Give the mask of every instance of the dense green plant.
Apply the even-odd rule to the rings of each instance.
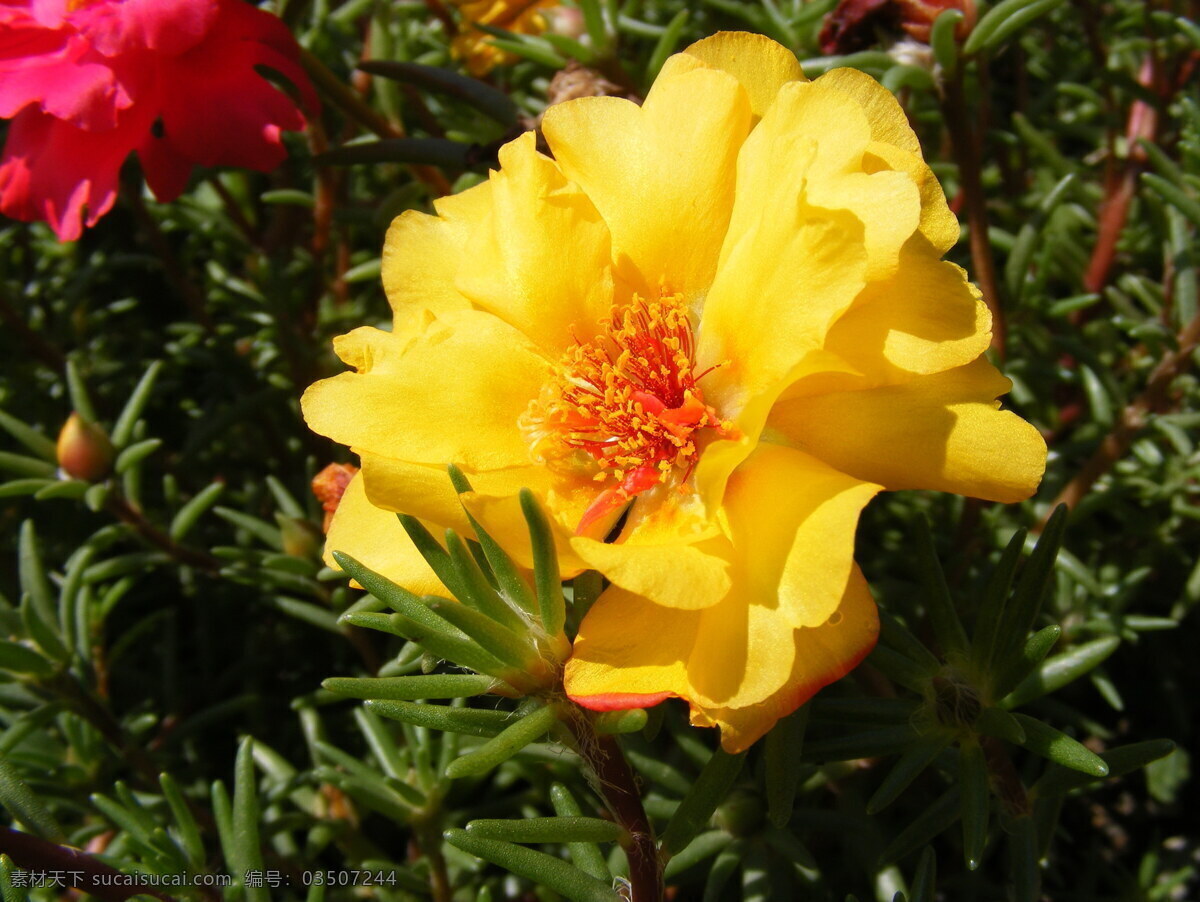
[[[29,872],[135,873],[158,897],[209,899],[617,899],[637,846],[606,782],[588,782],[600,746],[632,766],[677,899],[1175,899],[1196,891],[1188,748],[1197,716],[1194,606],[1200,601],[1197,340],[1200,113],[1194,90],[1200,43],[1196,4],[1183,2],[1007,0],[984,9],[966,42],[956,40],[954,11],[935,24],[928,53],[881,30],[871,48],[839,58],[818,55],[817,34],[833,0],[582,1],[578,36],[496,37],[520,59],[483,82],[462,75],[430,2],[275,3],[302,43],[327,108],[305,135],[288,135],[290,161],[273,175],[204,171],[176,204],[151,204],[132,165],[117,209],[75,244],[60,245],[46,227],[0,222],[0,561],[0,774],[0,885],[5,900],[59,898],[61,887],[28,888]],[[482,533],[430,561],[465,605],[429,604],[343,560],[368,596],[321,563],[321,511],[307,483],[340,450],[304,429],[296,399],[310,381],[338,370],[328,338],[389,314],[378,280],[382,235],[391,216],[483,178],[501,142],[534,125],[559,68],[579,64],[636,97],[673,50],[724,27],[762,31],[795,50],[811,76],[839,64],[865,69],[898,93],[966,229],[956,252],[999,315],[996,352],[1015,387],[1009,403],[1047,435],[1052,458],[1039,496],[1010,508],[919,492],[882,496],[865,513],[857,556],[884,610],[883,640],[865,665],[786,720],[746,755],[727,756],[672,703],[622,716],[585,717],[537,680],[507,682],[556,660],[600,582],[588,573],[562,588],[544,563],[529,585]],[[112,441],[111,464],[74,479],[58,469],[54,437],[73,411]],[[527,507],[531,530],[545,549],[536,506]]]

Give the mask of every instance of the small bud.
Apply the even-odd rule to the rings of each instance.
[[[714,820],[717,825],[735,837],[743,837],[753,835],[763,828],[766,822],[766,808],[761,797],[756,793],[736,787],[727,797],[725,801],[716,811]]]
[[[302,558],[314,558],[318,557],[323,543],[321,537],[313,524],[305,520],[286,516],[276,513],[276,521],[282,534],[282,550],[289,555]]]
[[[84,420],[74,411],[68,418],[60,432],[57,443],[57,460],[62,472],[73,478],[95,483],[110,474],[115,454],[115,449],[105,432],[97,425]]]
[[[582,11],[578,8],[565,6],[559,6],[546,10],[543,14],[547,24],[547,29],[550,33],[578,40],[586,35],[586,25]]]
[[[325,511],[323,529],[327,533],[334,514],[346,489],[354,475],[358,472],[358,468],[348,464],[331,463],[314,477],[311,484],[313,493]]]

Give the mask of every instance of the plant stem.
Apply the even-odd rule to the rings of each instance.
[[[181,563],[215,574],[220,568],[220,561],[205,552],[187,547],[178,543],[167,534],[150,523],[141,512],[132,506],[125,499],[112,494],[106,503],[107,509],[120,520],[131,527],[145,540],[161,549]]]
[[[622,845],[629,861],[631,902],[661,902],[664,890],[663,873],[653,829],[643,807],[637,780],[616,739],[610,735],[598,735],[592,727],[589,715],[576,707],[574,717],[567,718],[567,725],[574,736],[579,754],[588,764],[595,778],[595,787],[608,806],[614,818],[626,831],[628,838]]]
[[[123,884],[129,877],[83,851],[59,845],[44,839],[0,825],[0,852],[9,856],[17,865],[29,870],[72,875],[66,879],[74,881],[74,875],[80,875],[79,883],[73,887],[107,902],[118,902],[137,896],[149,896],[164,902],[174,902],[173,898],[149,886]],[[106,878],[102,883],[98,877]]]
[[[356,121],[381,138],[392,139],[405,137],[404,130],[384,117],[372,108],[349,86],[344,83],[325,66],[323,62],[307,50],[302,50],[302,62],[308,75],[331,102],[350,118]],[[413,164],[411,168],[414,174],[438,196],[445,196],[451,192],[451,185],[441,171],[431,166]]]
[[[991,312],[993,333],[992,346],[1001,360],[1006,356],[1006,324],[998,287],[994,260],[989,241],[986,199],[981,180],[981,157],[977,130],[970,127],[971,115],[965,100],[963,77],[964,66],[960,66],[955,73],[946,83],[942,106],[959,172],[962,195],[967,219],[973,274],[979,285],[985,302]]]

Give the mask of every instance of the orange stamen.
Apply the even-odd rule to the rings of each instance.
[[[698,381],[715,367],[697,374],[694,359],[694,335],[682,298],[676,294],[648,301],[636,296],[630,305],[614,309],[599,335],[566,351],[549,386],[531,405],[522,422],[536,456],[550,463],[571,458],[590,467],[597,482],[608,483],[585,512],[577,531],[581,533],[604,522],[637,495],[658,485],[678,472],[690,475],[698,455],[697,441],[702,430],[711,429],[721,438],[737,437],[737,429],[706,404]]]

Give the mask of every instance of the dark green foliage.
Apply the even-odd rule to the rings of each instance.
[[[175,204],[150,204],[132,163],[117,207],[76,244],[60,245],[45,227],[0,221],[0,716],[0,894],[5,902],[58,899],[62,889],[22,887],[21,872],[67,867],[68,848],[85,850],[89,867],[151,877],[187,875],[187,885],[156,888],[181,900],[616,900],[632,846],[599,782],[586,776],[587,736],[632,764],[678,900],[1172,899],[1196,896],[1195,784],[1190,775],[1200,679],[1194,608],[1200,603],[1197,351],[1200,107],[1194,92],[1200,33],[1195,5],[1171,0],[1004,0],[984,8],[964,44],[954,10],[933,24],[930,50],[894,47],[898,34],[882,19],[868,47],[822,57],[817,35],[835,0],[578,0],[579,28],[532,37],[493,30],[518,61],[476,81],[449,54],[445,31],[424,2],[286,0],[272,5],[324,68],[322,131],[288,136],[289,161],[274,174],[202,170]],[[984,279],[970,248],[971,202],[982,202],[991,258],[1013,408],[1047,436],[1052,458],[1036,498],[1008,506],[915,491],[882,496],[864,514],[856,555],[882,607],[881,642],[866,662],[739,757],[717,751],[715,734],[688,726],[683,705],[586,717],[552,690],[568,639],[606,585],[586,572],[561,591],[544,512],[522,497],[538,566],[531,581],[487,534],[433,536],[413,517],[399,519],[457,603],[397,588],[346,556],[337,562],[378,597],[364,596],[322,558],[321,508],[308,489],[313,474],[347,452],[304,428],[297,400],[310,382],[343,369],[329,350],[331,336],[390,319],[379,281],[382,236],[391,217],[484,179],[501,144],[535,122],[556,70],[573,61],[592,67],[622,94],[641,96],[672,51],[723,28],[758,30],[794,49],[811,78],[839,64],[860,67],[897,92],[966,230],[949,257]],[[103,427],[113,446],[112,472],[92,483],[58,474],[54,438],[72,410]],[[951,132],[962,123],[979,144],[978,199]],[[374,78],[348,86],[361,59]]]

